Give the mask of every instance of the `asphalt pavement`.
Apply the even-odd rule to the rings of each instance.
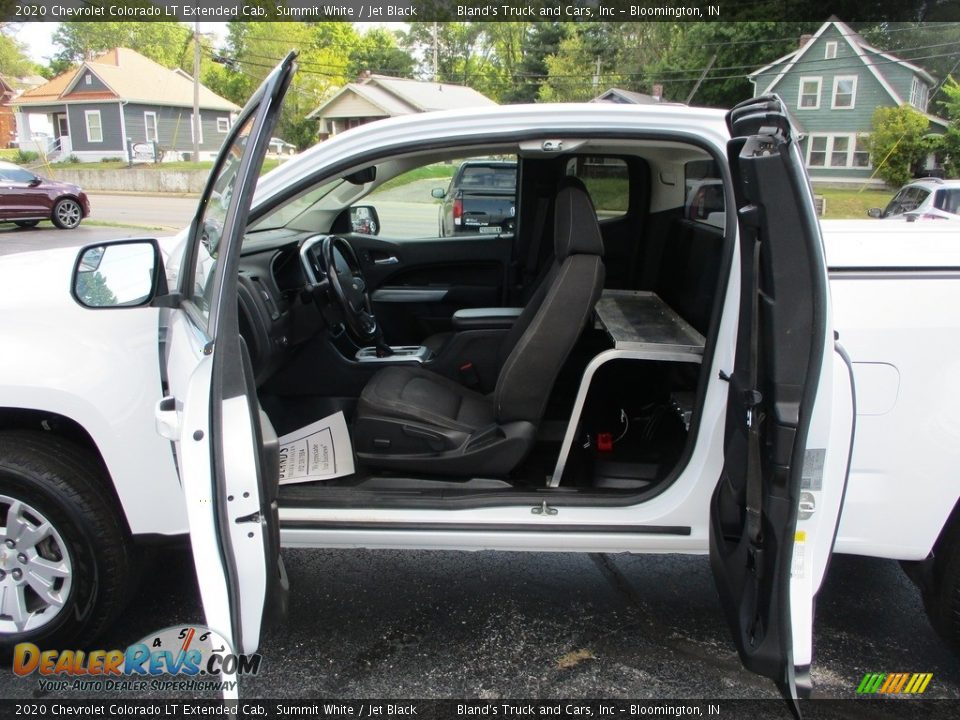
[[[706,557],[338,550],[316,551],[284,550],[291,587],[289,613],[284,623],[267,632],[262,643],[263,666],[259,676],[241,679],[241,698],[686,698],[690,699],[777,698],[774,684],[743,669],[724,623]],[[895,562],[837,556],[818,600],[813,678],[817,697],[856,698],[855,689],[866,672],[933,672],[926,698],[960,698],[960,664],[927,624],[918,593]],[[203,620],[189,552],[171,549],[145,570],[145,581],[121,619],[99,643],[100,648],[122,648],[163,627]],[[7,670],[0,671],[0,698],[51,698],[71,695],[40,691],[35,677],[20,679]],[[137,694],[113,693],[115,697],[133,698]]]

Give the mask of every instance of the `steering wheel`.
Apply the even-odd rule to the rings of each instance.
[[[374,315],[359,261],[353,249],[345,239],[339,236],[329,235],[322,240],[320,250],[332,295],[343,311],[345,325],[349,333],[359,345],[366,345],[377,340],[379,333],[378,326]],[[340,263],[336,262],[338,254],[342,259]]]

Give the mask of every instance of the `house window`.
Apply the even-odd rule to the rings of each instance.
[[[838,76],[834,78],[833,87],[833,94],[832,109],[853,109],[855,106],[855,99],[857,84],[857,76]]]
[[[819,109],[822,80],[820,77],[802,77],[800,80],[800,87],[798,105],[798,109]]]
[[[837,49],[838,45],[837,41],[828,41],[825,44],[824,60],[825,59],[829,60],[837,57]]]
[[[846,136],[834,136],[830,156],[830,167],[845,167],[847,164],[848,153],[850,148],[850,138]]]
[[[827,145],[829,140],[829,136],[818,136],[810,135],[808,163],[808,167],[823,167],[826,165]]]
[[[928,88],[926,84],[914,75],[911,84],[909,102],[912,106],[924,112],[926,111],[928,102]]]
[[[218,133],[227,133],[229,130],[229,118],[221,117],[217,117],[217,129]]]
[[[198,143],[203,144],[203,138],[202,114],[201,114],[198,121],[199,133]],[[191,143],[194,139],[194,116],[192,112],[189,116],[189,120],[191,136]]]
[[[99,110],[88,110],[84,112],[86,127],[86,133],[88,142],[103,142],[103,137],[102,128],[101,115]]]
[[[810,135],[807,166],[813,168],[866,168],[870,167],[869,152],[866,141],[866,136],[861,136],[849,134],[840,134],[836,135]]]
[[[157,117],[155,112],[149,111],[144,113],[145,137],[146,142],[156,142],[158,139],[157,124]]]
[[[867,140],[867,136],[863,135],[858,135],[855,139],[855,143],[852,158],[852,166],[858,168],[870,168],[870,155]]]
[[[85,84],[87,85],[91,85],[92,83],[92,78],[91,74],[87,73],[84,78]]]

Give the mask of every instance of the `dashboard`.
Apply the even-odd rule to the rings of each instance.
[[[247,344],[257,384],[262,384],[288,357],[296,347],[321,329],[323,322],[310,295],[305,292],[306,283],[298,249],[301,243],[310,233],[256,238],[252,243],[245,240],[238,278],[239,323],[241,335]]]

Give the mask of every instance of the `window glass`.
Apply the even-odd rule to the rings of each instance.
[[[855,146],[852,159],[852,163],[853,167],[864,168],[870,167],[870,155],[866,136],[857,136],[855,142]]]
[[[101,116],[99,111],[85,111],[87,138],[89,142],[102,142],[103,138],[101,120]]]
[[[193,286],[189,292],[189,296],[205,318],[209,315],[215,270],[217,265],[223,229],[231,199],[235,190],[235,186],[245,146],[256,116],[254,112],[246,121],[227,150],[222,164],[219,168],[212,185],[212,190],[197,227],[200,241],[195,243]]]
[[[955,189],[942,189],[937,191],[934,200],[934,207],[940,210],[956,214],[960,214],[960,188]]]
[[[810,136],[810,149],[808,165],[811,167],[822,167],[826,165],[826,153],[828,136]]]
[[[854,107],[854,97],[856,81],[855,77],[837,77],[834,82],[834,90],[833,107],[838,108],[850,108]]]
[[[843,167],[847,165],[847,153],[849,148],[850,138],[843,136],[836,136],[833,139],[830,163],[831,167]]]
[[[799,108],[814,108],[819,107],[821,81],[817,78],[813,79],[802,79],[801,82]]]
[[[684,215],[686,219],[701,222],[722,228],[725,224],[725,203],[723,182],[716,162],[711,160],[689,162],[685,164],[685,179],[686,197]]]
[[[152,112],[144,112],[145,130],[145,140],[148,142],[153,142],[158,139],[157,128],[157,120],[156,113]]]
[[[33,181],[35,177],[33,173],[21,168],[0,169],[0,179],[6,182],[19,183],[23,183],[28,184]]]
[[[836,41],[828,41],[825,46],[825,50],[824,59],[832,59],[836,58],[837,54],[837,45],[838,45]]]
[[[449,237],[471,234],[492,235],[512,233],[515,226],[517,169],[516,155],[462,157],[413,168],[385,182],[358,203],[373,206],[380,220],[378,235],[393,240],[433,237]]]
[[[625,216],[629,209],[630,187],[629,168],[621,158],[580,156],[571,158],[567,165],[566,174],[577,177],[582,180],[594,204],[599,221]]]

